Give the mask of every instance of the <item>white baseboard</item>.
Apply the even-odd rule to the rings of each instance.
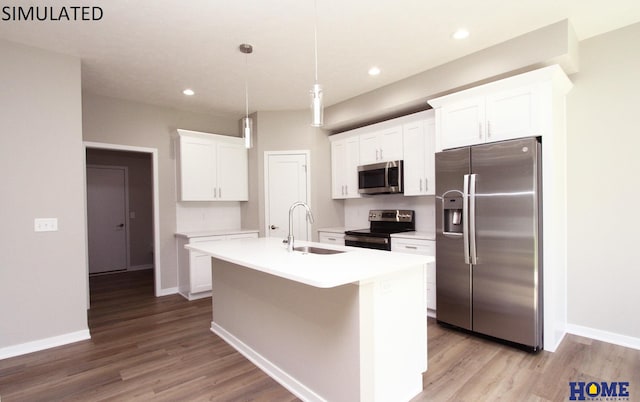
[[[588,327],[571,324],[567,324],[567,332],[576,335],[585,337],[634,349],[640,350],[640,338],[628,336]]]
[[[196,300],[209,297],[213,296],[211,291],[207,291],[198,293],[185,293],[181,291],[177,292],[186,299],[190,301]]]
[[[0,348],[0,360],[39,351],[76,342],[90,339],[91,337],[88,329],[57,336],[56,336],[35,341],[28,342],[8,347]]]
[[[171,295],[179,293],[178,288],[179,287],[174,287],[170,288],[166,288],[160,289],[158,293],[157,292],[156,297]]]
[[[262,370],[273,379],[296,396],[304,401],[326,401],[326,400],[291,376],[273,363],[260,354],[220,326],[214,322],[211,322],[211,331],[220,337]]]
[[[145,264],[143,265],[129,266],[127,270],[128,271],[136,271],[152,269],[154,268],[154,265],[152,264]]]

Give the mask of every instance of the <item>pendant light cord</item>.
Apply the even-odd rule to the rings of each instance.
[[[244,117],[248,118],[248,55],[249,54],[245,53],[245,106],[246,116]]]
[[[314,36],[315,64],[315,82],[317,85],[318,81],[318,54],[317,33],[317,23],[318,19],[317,6],[317,0],[314,0],[314,16],[315,14],[314,21]]]

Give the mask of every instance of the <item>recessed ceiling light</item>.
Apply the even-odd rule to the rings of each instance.
[[[374,76],[379,75],[381,71],[377,66],[373,66],[368,70],[368,74],[372,76]]]
[[[191,96],[195,94],[195,92],[191,89],[185,89],[184,91],[183,89],[183,94],[189,96]]]
[[[469,31],[468,31],[465,29],[459,29],[453,33],[452,36],[453,38],[458,40],[465,39],[469,36]]]

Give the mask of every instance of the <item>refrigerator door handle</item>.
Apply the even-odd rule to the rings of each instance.
[[[477,174],[470,174],[469,191],[469,226],[469,251],[471,262],[471,264],[477,264],[476,234],[476,180]]]
[[[464,258],[466,264],[470,264],[469,235],[469,183],[469,174],[464,174],[463,193],[463,212],[462,210],[463,236]]]

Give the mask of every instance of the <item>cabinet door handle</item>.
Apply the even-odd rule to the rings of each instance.
[[[328,237],[327,240],[334,241],[336,241],[336,238]]]
[[[218,193],[219,193],[219,197],[222,198],[222,191],[220,187]]]
[[[478,123],[479,135],[479,139],[482,139],[482,122],[480,122]]]
[[[383,149],[380,149],[380,158],[382,161],[383,157]]]
[[[420,178],[419,183],[419,191],[422,192],[422,178]]]
[[[491,138],[491,125],[490,121],[487,121],[487,137],[490,138]]]
[[[424,188],[425,192],[428,191],[428,180],[426,177],[424,180]]]
[[[380,158],[379,157],[379,151],[380,150],[376,149],[376,160],[377,162]]]
[[[415,246],[404,245],[406,246],[404,247],[408,249],[412,249],[416,250],[418,248]]]
[[[217,189],[218,188],[214,187],[214,198],[217,198]]]

